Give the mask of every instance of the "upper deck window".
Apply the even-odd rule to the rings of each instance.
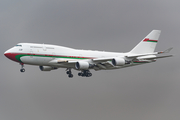
[[[30,48],[41,48],[43,47],[37,46],[30,46]]]
[[[17,45],[14,47],[22,47],[22,45]]]

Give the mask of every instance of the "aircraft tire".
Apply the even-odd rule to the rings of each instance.
[[[20,69],[20,72],[25,72],[25,69],[23,68],[24,69]]]
[[[82,73],[78,73],[78,76],[82,76]]]
[[[87,75],[83,74],[80,76],[84,77]]]
[[[88,77],[91,77],[92,75],[92,73],[88,73]]]
[[[71,72],[69,71],[66,72],[67,74],[71,74]]]
[[[68,77],[71,78],[73,77],[73,74],[69,74]]]

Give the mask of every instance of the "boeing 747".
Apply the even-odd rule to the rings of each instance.
[[[4,53],[5,56],[11,60],[20,63],[21,67],[20,71],[25,73],[24,64],[34,65],[39,66],[40,70],[43,71],[49,71],[54,70],[60,68],[66,68],[66,74],[67,72],[69,78],[73,78],[72,69],[74,69],[80,71],[77,75],[84,77],[89,77],[93,74],[89,71],[93,69],[96,71],[101,70],[108,70],[117,69],[139,65],[154,62],[159,58],[171,57],[173,55],[161,55],[164,53],[168,53],[172,48],[166,49],[168,50],[158,52],[154,52],[156,46],[161,32],[160,30],[153,30],[129,52],[124,53],[112,52],[97,51],[87,50],[82,50],[65,47],[61,46],[45,44],[25,43],[20,43],[11,48]]]

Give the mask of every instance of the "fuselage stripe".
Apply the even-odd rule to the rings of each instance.
[[[93,57],[87,57],[73,56],[67,56],[59,55],[45,54],[38,54],[24,53],[10,53],[16,56],[15,57],[17,61],[22,62],[20,58],[24,56],[29,56],[42,57],[46,57],[59,58],[75,59],[93,59]]]
[[[147,42],[153,42],[157,43],[159,41],[155,40],[151,40],[148,38],[146,38],[142,41]]]

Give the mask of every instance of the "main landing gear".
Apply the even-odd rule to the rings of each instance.
[[[77,74],[79,75],[77,76],[87,77],[91,77],[92,75],[92,73],[88,70],[83,70]],[[70,78],[74,77],[73,76],[71,69],[72,68],[67,68],[66,73],[67,75],[68,73],[68,77]]]
[[[20,63],[21,67],[20,72],[25,72],[24,65],[23,63]]]
[[[91,77],[92,75],[92,73],[88,70],[82,70],[79,74],[78,72],[78,76],[87,77]]]
[[[71,73],[71,69],[67,69],[67,72],[65,73],[67,73],[69,78],[72,78],[73,76],[72,71]]]

